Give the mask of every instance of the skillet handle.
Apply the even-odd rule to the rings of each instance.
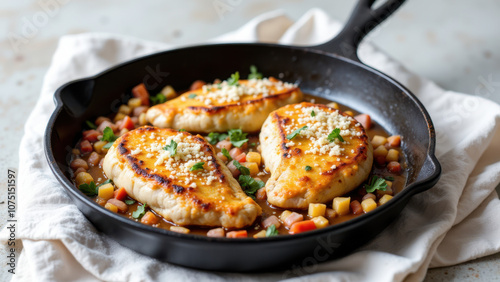
[[[329,53],[332,53],[360,62],[360,61],[357,55],[357,49],[360,43],[365,36],[394,12],[406,1],[404,0],[388,0],[379,7],[375,9],[371,8],[376,0],[359,0],[345,26],[335,38],[323,44],[311,47],[314,49],[325,51]]]

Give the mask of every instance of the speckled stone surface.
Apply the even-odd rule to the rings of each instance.
[[[312,0],[269,1],[259,0],[216,0],[170,1],[145,1],[123,0],[118,2],[108,0],[94,1],[74,0],[0,1],[0,128],[4,133],[0,141],[0,203],[6,200],[6,177],[8,168],[17,168],[19,143],[23,133],[23,125],[38,97],[44,75],[49,65],[59,37],[63,35],[95,31],[115,33],[174,44],[195,44],[235,29],[257,15],[270,10],[282,9],[294,20],[310,8],[317,7],[324,9],[333,17],[344,22],[352,7],[353,1],[332,0],[328,1]],[[500,103],[500,38],[498,28],[500,24],[500,2],[496,0],[439,0],[409,0],[396,15],[384,23],[369,36],[376,45],[402,63],[409,69],[436,82],[443,88],[481,96]],[[491,256],[455,266],[429,270],[426,281],[500,280],[500,254]],[[6,248],[0,247],[0,281],[8,281],[12,276],[5,271]],[[0,204],[0,223],[3,228],[7,218],[7,209],[4,204]],[[213,5],[221,2],[228,4],[228,10],[219,14]]]

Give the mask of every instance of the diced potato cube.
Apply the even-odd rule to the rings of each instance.
[[[334,218],[337,217],[337,214],[334,209],[327,208],[325,213],[326,217],[330,218]]]
[[[142,127],[142,125],[146,125],[147,124],[146,113],[141,113],[139,116],[139,123]]]
[[[326,205],[325,204],[317,203],[310,203],[309,206],[308,211],[308,215],[311,217],[325,216],[326,207]]]
[[[107,200],[113,198],[114,196],[114,186],[110,183],[109,183],[99,187],[98,191],[98,195],[99,197]]]
[[[339,104],[335,102],[331,102],[333,103],[328,103],[327,106],[330,107],[331,107],[338,110],[340,109]]]
[[[391,181],[385,180],[385,182],[389,188],[393,188],[392,187],[393,182]]]
[[[162,89],[161,92],[168,100],[175,98],[177,95],[177,94],[173,87],[169,85],[168,85]]]
[[[352,117],[354,116],[354,113],[351,111],[345,111],[344,113]]]
[[[387,138],[384,137],[379,135],[375,135],[371,141],[373,147],[376,148],[387,143]]]
[[[85,172],[80,172],[80,174],[79,172],[75,178],[75,181],[77,185],[78,186],[85,183],[88,184],[95,180],[93,178],[89,173]]]
[[[387,162],[394,161],[398,161],[399,157],[399,151],[398,151],[394,149],[390,149],[387,154],[386,156],[386,160]]]
[[[387,194],[385,195],[381,198],[380,197],[379,204],[379,205],[383,205],[384,204],[393,198],[393,196]]]
[[[93,146],[95,151],[100,154],[103,153],[107,153],[108,149],[104,148],[104,146],[109,142],[105,141],[96,141]]]
[[[333,201],[333,208],[338,215],[340,216],[348,214],[350,211],[350,197],[335,197]]]
[[[257,233],[254,235],[253,234],[253,238],[262,238],[266,237],[266,230],[261,230],[261,231]]]
[[[312,218],[312,220],[315,224],[317,229],[327,227],[329,225],[329,221],[324,217],[323,216],[320,216]]]
[[[369,212],[375,209],[377,206],[376,202],[371,198],[370,198],[363,200],[361,203],[362,208],[365,213]]]
[[[114,119],[114,122],[116,122],[123,119],[123,117],[124,119],[126,115],[122,113],[118,112],[120,113],[117,113]]]
[[[382,145],[381,145],[377,147],[376,148],[373,152],[373,156],[376,158],[379,157],[386,158],[386,157],[388,153],[387,149]]]
[[[172,226],[170,227],[170,231],[171,231],[179,233],[187,234],[191,231],[187,228],[178,226]]]
[[[105,206],[105,208],[115,213],[118,211],[118,208],[114,205],[110,203],[106,203]]]
[[[129,115],[132,111],[132,110],[129,106],[125,105],[121,105],[118,110],[118,112],[123,114],[125,115]]]
[[[128,102],[128,106],[131,108],[135,108],[141,106],[141,99],[139,98],[131,98]]]
[[[280,220],[283,222],[285,222],[286,218],[290,215],[292,214],[292,212],[288,210],[286,210],[282,212],[280,216]]]
[[[248,168],[250,172],[250,175],[253,176],[257,175],[259,172],[259,168],[257,164],[258,163],[252,162],[245,162],[241,164]]]
[[[253,162],[260,166],[261,163],[261,155],[259,153],[255,152],[248,152],[246,156],[246,161],[249,162]]]

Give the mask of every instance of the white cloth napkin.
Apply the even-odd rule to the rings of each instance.
[[[443,167],[443,174],[438,184],[430,190],[413,197],[400,216],[385,230],[370,243],[345,258],[322,263],[315,267],[301,270],[303,280],[374,280],[378,281],[421,280],[429,267],[452,265],[500,251],[499,220],[500,202],[494,188],[500,180],[500,132],[499,128],[500,106],[482,98],[442,90],[430,81],[416,76],[369,44],[363,43],[360,50],[360,57],[368,64],[394,77],[417,95],[431,114],[438,134],[437,155]],[[160,262],[129,250],[96,230],[75,206],[50,171],[43,150],[43,135],[47,121],[54,108],[53,93],[62,84],[75,79],[92,75],[118,63],[143,55],[170,48],[168,45],[107,34],[82,34],[62,37],[45,80],[40,97],[25,126],[25,134],[21,142],[18,192],[19,198],[19,229],[17,235],[24,245],[14,280],[29,281],[55,280],[60,281],[78,280],[135,281],[161,280],[168,281],[218,281],[277,280],[294,277],[284,272],[251,274],[221,273],[195,270]],[[295,23],[280,12],[273,12],[262,15],[236,31],[218,38],[213,41],[262,41],[292,44],[310,45],[328,41],[341,27],[321,10],[312,9]],[[1,236],[6,239],[6,229]]]

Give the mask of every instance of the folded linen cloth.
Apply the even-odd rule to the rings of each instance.
[[[326,262],[301,271],[299,279],[307,280],[336,280],[411,281],[423,279],[428,268],[456,264],[500,251],[500,222],[496,219],[500,212],[500,201],[494,188],[500,182],[500,106],[483,98],[442,90],[431,82],[413,74],[365,41],[360,48],[359,54],[364,62],[390,75],[410,89],[425,105],[434,121],[438,137],[437,156],[442,165],[443,173],[439,183],[433,188],[412,198],[400,216],[385,230],[371,242],[344,258]],[[18,192],[19,198],[19,227],[17,236],[24,243],[14,280],[27,281],[75,281],[79,280],[134,281],[162,280],[169,281],[246,281],[258,279],[271,281],[294,277],[288,272],[246,274],[200,271],[169,264],[135,253],[97,231],[74,205],[49,169],[43,150],[43,135],[47,121],[54,108],[53,93],[61,85],[72,80],[92,75],[118,63],[172,47],[168,45],[115,35],[90,33],[62,37],[45,78],[40,97],[25,126],[25,134],[21,142]],[[238,30],[214,39],[213,42],[254,42],[261,41],[300,45],[312,45],[324,42],[333,37],[341,26],[320,10],[312,9],[294,23],[280,11],[262,14]],[[4,241],[8,234],[5,229],[1,233]]]

